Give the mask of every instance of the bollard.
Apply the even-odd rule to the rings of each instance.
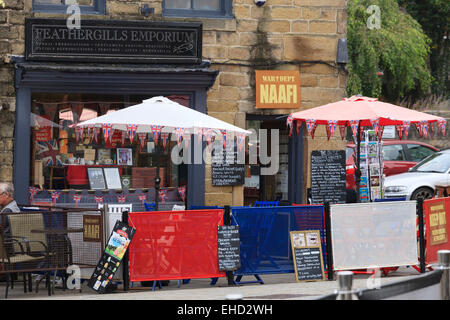
[[[440,283],[440,292],[441,300],[450,300],[450,250],[439,250],[438,253],[439,269],[443,271]]]
[[[339,286],[339,288],[337,294],[338,294],[336,300],[357,300],[357,298],[352,289],[353,279],[353,272],[349,271],[342,271],[337,274],[337,278]]]

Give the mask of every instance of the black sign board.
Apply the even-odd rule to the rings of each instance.
[[[311,152],[311,196],[313,204],[322,204],[326,202],[335,203],[346,203],[346,185],[345,156],[345,150],[317,150]]]
[[[202,62],[202,23],[166,22],[92,20],[82,19],[80,29],[68,28],[66,19],[52,19],[30,18],[26,20],[25,32],[26,38],[25,56],[28,61],[56,61],[89,62],[130,63],[173,63],[198,64]]]
[[[320,235],[319,230],[310,230],[306,231],[290,231],[291,239],[291,244],[295,269],[295,273],[297,281],[308,281],[325,280],[322,255]]]
[[[240,269],[241,265],[240,258],[240,241],[239,226],[218,226],[218,254],[219,270],[226,271],[231,271]]]
[[[117,271],[133,237],[136,229],[126,225],[122,221],[117,221],[109,238],[104,252],[89,281],[87,286],[100,293],[105,293],[107,286],[111,281]]]
[[[238,163],[238,155],[237,146],[230,143],[231,147],[227,145],[227,149],[214,149],[212,155],[212,186],[224,186],[243,185],[245,177],[245,167],[243,163],[242,164]]]

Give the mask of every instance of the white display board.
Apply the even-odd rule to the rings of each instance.
[[[416,201],[394,201],[390,202],[359,203],[351,204],[338,204],[330,206],[333,261],[335,270],[345,270],[368,269],[385,267],[417,265],[418,261],[416,224]]]

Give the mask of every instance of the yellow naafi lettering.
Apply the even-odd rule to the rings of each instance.
[[[277,95],[277,91],[275,83],[270,85],[270,90],[269,103],[278,103]]]
[[[268,86],[266,83],[265,85],[261,84],[260,87],[260,103],[268,103],[269,99],[269,91]]]
[[[287,103],[286,94],[286,88],[284,84],[280,84],[279,86],[278,99],[278,103]]]
[[[430,226],[432,227],[438,225],[439,217],[438,219],[438,215],[437,213],[435,214],[430,214],[429,216],[430,222]]]
[[[297,89],[296,85],[287,85],[287,95],[286,93],[287,99],[287,103],[297,103]]]

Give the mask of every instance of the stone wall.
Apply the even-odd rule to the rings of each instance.
[[[255,69],[278,69],[299,70],[301,75],[301,109],[313,107],[338,100],[345,96],[345,74],[335,67],[338,38],[344,38],[346,33],[346,0],[271,0],[261,7],[256,6],[253,0],[233,0],[234,19],[162,18],[161,0],[147,1],[119,0],[107,0],[105,16],[83,14],[82,19],[102,19],[164,21],[201,21],[203,25],[203,58],[211,61],[211,68],[219,70],[220,73],[214,85],[208,92],[208,111],[210,115],[242,127],[245,127],[245,113],[276,114],[286,114],[296,110],[283,109],[255,110]],[[15,100],[15,95],[13,83],[13,68],[10,62],[10,55],[24,55],[24,25],[25,17],[68,17],[63,14],[49,14],[32,12],[32,0],[5,0],[6,5],[4,9],[0,9],[0,99],[2,104],[9,106],[9,110],[0,110],[0,180],[12,181],[12,164]],[[211,182],[211,167],[206,167],[205,204],[230,204],[239,205],[243,203],[243,187],[212,187]],[[340,138],[325,142],[319,139],[324,135],[318,131],[313,142],[306,138],[305,148],[305,159],[316,146],[329,149],[343,146]],[[156,11],[147,18],[139,12],[146,3]],[[313,60],[322,63],[307,63]]]

